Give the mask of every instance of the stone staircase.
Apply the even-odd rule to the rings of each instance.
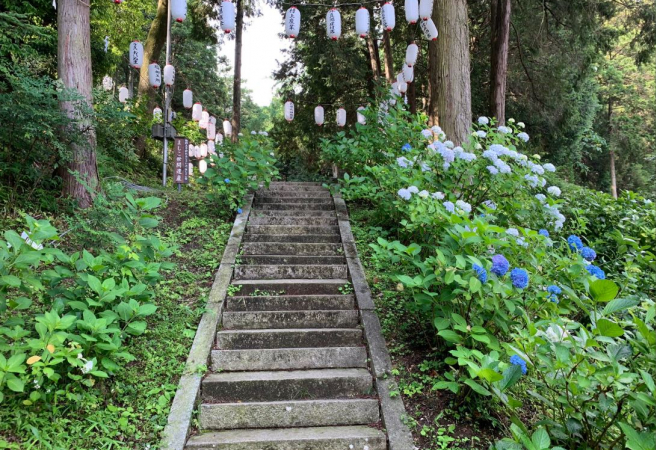
[[[380,408],[371,372],[356,300],[351,286],[334,203],[329,191],[317,183],[272,183],[270,188],[256,193],[223,312],[222,323],[216,335],[216,344],[211,353],[211,372],[202,380],[199,422],[203,433],[190,437],[185,449],[276,450],[387,450],[387,438],[382,429]]]

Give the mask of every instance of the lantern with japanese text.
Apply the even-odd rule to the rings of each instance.
[[[300,30],[301,18],[301,14],[299,10],[294,6],[293,6],[287,10],[285,17],[285,31],[288,37],[292,38],[296,38],[299,34]]]
[[[215,121],[213,124],[212,120],[210,120],[207,127],[207,137],[210,141],[211,140],[215,139],[216,135],[216,128]]]
[[[119,101],[123,103],[125,103],[129,97],[129,90],[124,86],[119,89]]]
[[[406,50],[406,56],[405,60],[407,66],[412,67],[415,65],[418,57],[418,51],[419,51],[418,47],[415,42],[411,42],[408,46]]]
[[[141,42],[136,40],[130,43],[129,50],[129,62],[133,69],[140,69],[143,63],[143,57],[144,53],[143,46]]]
[[[148,67],[149,82],[152,87],[156,89],[161,85],[161,68],[156,62],[152,62]]]
[[[360,112],[363,111],[367,108],[363,107],[365,106],[361,106],[357,108],[357,120],[361,125],[365,125],[366,123],[366,117]]]
[[[346,111],[344,108],[340,107],[337,111],[336,116],[336,121],[338,126],[341,127],[345,126],[346,122]]]
[[[419,15],[424,22],[432,17],[433,7],[433,0],[420,0],[419,3]]]
[[[418,0],[405,0],[405,16],[408,23],[412,24],[416,24],[419,18],[419,11]]]
[[[221,27],[227,35],[229,33],[235,28],[235,6],[232,2],[228,0],[223,0],[221,8]]]
[[[107,75],[103,78],[102,82],[102,86],[104,90],[108,91],[112,89],[114,85],[113,78],[108,75]]]
[[[438,36],[438,32],[437,28],[432,19],[428,18],[430,19],[420,22],[420,27],[424,35],[427,40],[433,40],[431,41],[437,40]]]
[[[336,8],[331,8],[326,16],[326,23],[327,35],[331,40],[336,40],[340,37],[341,33],[341,16],[339,12]]]
[[[414,79],[414,68],[410,66],[404,66],[402,71],[404,80],[407,83],[412,83]]]
[[[395,26],[395,12],[394,7],[391,3],[387,2],[381,7],[381,19],[384,30],[388,31],[392,31]]]
[[[364,7],[360,7],[357,11],[355,17],[355,24],[356,34],[362,38],[366,38],[369,33],[370,25],[370,15],[368,10]]]
[[[175,67],[169,64],[165,65],[163,74],[164,82],[167,87],[171,87],[174,83],[175,77]]]
[[[226,118],[223,122],[223,129],[225,136],[231,136],[232,134],[232,126],[231,122],[227,119]],[[220,142],[222,142],[222,139],[219,139]]]
[[[324,123],[325,118],[324,115],[324,109],[321,105],[317,105],[319,106],[315,107],[314,114],[315,122],[318,126],[322,126]]]
[[[187,0],[171,0],[171,19],[175,21],[180,23],[184,21],[186,17],[187,9]]]
[[[203,174],[206,172],[207,168],[207,162],[203,159],[201,160],[200,160],[198,165],[199,167],[199,171],[202,175]]]
[[[292,122],[294,118],[295,112],[294,103],[290,100],[288,100],[284,105],[284,115],[285,119],[289,122]]]

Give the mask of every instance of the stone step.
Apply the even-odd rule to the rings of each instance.
[[[205,430],[247,429],[254,428],[278,428],[353,425],[364,425],[380,421],[379,405],[377,399],[321,399],[319,400],[297,400],[268,402],[201,404],[200,409],[200,427]]]
[[[242,256],[253,255],[283,255],[306,256],[336,256],[343,255],[343,244],[333,243],[277,243],[251,241],[253,242],[246,242],[242,244]]]
[[[259,234],[245,233],[243,236],[243,242],[279,242],[302,243],[337,243],[341,242],[341,236],[338,234],[321,234],[299,235],[269,234]]]
[[[218,349],[232,350],[257,349],[298,348],[327,347],[346,347],[363,346],[362,330],[358,328],[347,328],[345,329],[275,329],[253,330],[225,330],[217,332],[217,343]]]
[[[255,205],[255,211],[264,210],[320,210],[327,211],[335,209],[334,205],[331,201],[329,204],[313,203],[270,203]]]
[[[239,312],[227,311],[223,313],[223,329],[279,329],[316,328],[355,328],[359,322],[358,310],[307,310],[305,311],[255,311]]]
[[[203,402],[247,402],[315,399],[319,398],[324,399],[350,398],[371,395],[373,389],[372,376],[368,370],[359,368],[349,369],[330,369],[291,371],[228,372],[224,373],[212,373],[203,378],[201,395]]]
[[[265,225],[270,226],[276,225],[277,226],[318,226],[322,227],[329,226],[337,226],[338,224],[337,219],[334,212],[327,212],[332,215],[329,217],[319,217],[279,216],[268,216],[250,217],[248,224],[248,226],[252,226],[256,225],[261,226]]]
[[[272,217],[324,217],[335,218],[336,216],[334,211],[312,210],[291,210],[287,211],[273,210],[265,210],[254,211],[252,210],[248,220],[252,220],[253,218]]]
[[[321,186],[325,183],[324,182],[318,181],[272,181],[268,184],[271,186]]]
[[[261,224],[249,224],[247,226],[247,232],[254,234],[283,235],[313,235],[317,234],[336,235],[340,236],[340,231],[338,226],[320,226],[296,225],[283,225]]]
[[[216,372],[221,371],[252,371],[293,370],[335,368],[367,368],[367,355],[365,347],[326,347],[322,348],[298,348],[264,349],[220,350],[211,350],[211,370]]]
[[[272,264],[295,265],[299,265],[318,264],[323,265],[346,264],[346,259],[342,256],[306,256],[284,255],[261,255],[259,256],[240,256],[241,264],[247,265],[251,264],[256,265],[268,265]]]
[[[385,433],[377,429],[365,426],[344,426],[340,427],[293,428],[273,429],[234,430],[205,433],[191,437],[185,448],[189,450],[350,450],[387,450],[387,442]]]
[[[296,279],[248,280],[235,280],[231,283],[239,289],[238,293],[242,296],[255,295],[327,295],[348,294],[352,294],[352,287],[347,279]],[[262,294],[266,292],[271,294]]]
[[[337,278],[342,279],[348,276],[347,265],[241,265],[235,267],[233,276],[235,280],[263,280],[286,279],[330,279]]]
[[[332,197],[276,197],[268,196],[264,197],[258,196],[254,200],[254,205],[259,205],[277,203],[290,203],[288,204],[302,203],[323,204],[330,205],[334,204]]]
[[[277,191],[281,190],[286,191],[329,191],[328,189],[323,187],[320,185],[305,185],[291,184],[286,183],[282,184],[270,185],[268,191]]]
[[[349,310],[355,308],[355,299],[354,295],[293,295],[263,296],[239,296],[227,297],[225,311],[282,311],[305,310]]]
[[[327,190],[323,191],[319,190],[307,191],[274,190],[257,190],[256,193],[256,198],[265,198],[269,197],[274,198],[301,198],[305,197],[320,198],[332,198],[331,193]]]

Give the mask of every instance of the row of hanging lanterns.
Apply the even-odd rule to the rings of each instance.
[[[284,105],[284,113],[285,119],[289,122],[293,122],[295,115],[295,104],[289,99]],[[322,105],[318,105],[314,110],[315,123],[319,126],[325,125],[325,111]],[[346,111],[342,106],[336,110],[336,122],[339,127],[345,126],[346,122]],[[366,125],[366,117],[360,112],[365,109],[364,105],[357,108],[357,118],[359,124]]]

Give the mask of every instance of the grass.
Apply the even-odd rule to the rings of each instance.
[[[158,231],[167,242],[179,246],[172,259],[177,265],[156,288],[157,313],[149,317],[147,332],[131,340],[128,350],[137,358],[114,377],[97,383],[92,387],[72,392],[75,401],[60,402],[60,407],[53,410],[18,408],[0,403],[0,449],[157,449],[161,433],[166,423],[171,403],[201,316],[232,225],[231,213],[212,210],[201,193],[187,190],[180,194],[172,190],[153,195],[167,196],[166,205],[157,212],[163,216]],[[75,240],[72,236],[61,245],[74,245]],[[66,222],[63,217],[53,219],[61,225]]]

